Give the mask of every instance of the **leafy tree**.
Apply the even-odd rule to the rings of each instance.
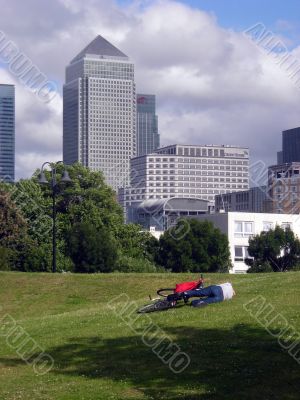
[[[7,192],[1,184],[0,191],[0,256],[1,260],[0,265],[0,269],[5,270],[14,269],[18,269],[19,265],[17,265],[20,256],[26,247],[31,245],[27,232],[27,224],[24,218],[14,203],[11,198],[10,192]]]
[[[248,252],[251,257],[253,257],[253,260],[249,259],[247,263],[251,268],[249,272],[255,271],[259,272],[269,270],[277,271],[280,272],[290,270],[300,261],[300,241],[295,236],[293,232],[290,228],[285,229],[285,230],[278,226],[276,226],[274,230],[270,230],[250,238],[249,243]]]
[[[14,260],[15,256],[14,252],[11,250],[5,247],[0,247],[0,270],[2,271],[6,271],[11,269],[12,265],[12,260]]]
[[[69,234],[68,241],[68,245],[69,253],[75,265],[75,272],[87,273],[100,272],[109,272],[114,270],[115,268],[117,256],[117,248],[114,240],[107,228],[103,227],[99,229],[89,221],[83,221],[75,224]]]
[[[27,225],[25,220],[21,213],[12,200],[10,193],[5,191],[1,187],[0,192],[0,242],[2,247],[9,247],[15,250],[22,242],[27,234]]]
[[[175,272],[183,272],[187,271],[196,272],[205,272],[228,271],[230,264],[230,255],[227,236],[225,235],[209,221],[200,221],[192,219],[188,220],[189,226],[184,235],[177,237],[172,229],[165,232],[161,237],[159,241],[159,246],[157,258],[158,263]],[[176,229],[180,230],[180,221],[178,221]]]
[[[120,247],[120,251],[122,255],[133,258],[143,258],[153,262],[158,246],[158,241],[150,232],[142,231],[142,227],[138,225],[134,224],[121,224],[114,227],[114,234],[117,240]]]
[[[57,270],[71,270],[74,266],[70,258],[66,239],[75,225],[88,219],[97,228],[107,227],[109,232],[114,231],[116,226],[123,224],[123,215],[121,207],[117,203],[114,191],[105,183],[102,173],[91,171],[79,164],[70,165],[68,169],[72,182],[71,186],[60,183],[62,173],[65,167],[60,164],[56,164],[58,186],[56,187],[57,221]],[[4,193],[9,193],[20,216],[27,225],[27,231],[33,246],[26,246],[23,253],[18,255],[18,262],[16,268],[27,271],[50,271],[52,259],[52,193],[50,185],[41,186],[38,182],[38,169],[31,179],[24,179],[13,185],[1,183],[0,186]],[[50,172],[45,171],[46,178],[50,183],[51,177]]]

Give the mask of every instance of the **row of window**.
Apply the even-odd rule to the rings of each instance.
[[[254,222],[252,221],[235,221],[234,226],[234,236],[237,237],[249,237],[253,235],[254,235]],[[269,231],[269,230],[274,228],[274,222],[264,221],[263,224],[263,231]],[[285,222],[280,225],[284,229],[291,228],[292,224],[288,222]]]
[[[150,158],[148,159],[149,163],[154,162],[172,162],[176,161],[179,163],[192,163],[190,164],[201,163],[223,164],[232,165],[249,165],[248,161],[230,160],[221,159],[219,160],[204,159],[202,158],[196,159],[184,158],[186,159],[178,158],[172,158],[168,159],[164,158],[163,159],[159,158]],[[151,168],[151,165],[148,166]]]

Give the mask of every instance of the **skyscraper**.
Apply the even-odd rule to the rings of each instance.
[[[143,94],[138,94],[137,97],[137,156],[140,156],[151,153],[159,147],[160,143],[158,131],[158,119],[156,115],[156,106],[155,95]]]
[[[15,89],[14,85],[0,84],[0,179],[9,182],[13,182],[15,178]]]
[[[115,189],[129,183],[130,159],[136,152],[136,97],[134,75],[134,65],[127,56],[102,37],[98,36],[77,55],[66,68],[66,81],[63,91],[63,101],[64,105],[63,118],[63,159],[66,164],[71,164],[78,161],[92,170],[103,172],[107,182]]]
[[[282,163],[300,162],[300,127],[291,129],[282,132],[282,160],[281,158]]]

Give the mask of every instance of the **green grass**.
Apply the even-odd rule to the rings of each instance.
[[[6,342],[6,337],[0,337],[0,400],[30,399],[57,400],[108,400],[119,399],[206,400],[219,399],[233,400],[250,399],[295,400],[300,398],[300,366],[256,320],[243,308],[243,304],[261,293],[300,333],[300,273],[232,275],[207,275],[207,284],[231,280],[238,294],[233,300],[201,309],[196,309],[186,306],[164,312],[149,314],[153,322],[191,357],[191,364],[180,374],[175,374],[141,341],[147,316],[142,316],[139,331],[134,331],[107,307],[108,301],[121,292],[125,293],[140,305],[147,303],[148,293],[154,294],[159,287],[171,287],[177,282],[198,278],[190,274],[119,274],[95,275],[7,273],[3,271],[0,275],[0,319],[6,314],[11,315],[17,322],[55,361],[55,366],[48,374],[36,375],[31,364],[27,365]]]

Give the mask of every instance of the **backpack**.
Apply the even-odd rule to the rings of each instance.
[[[204,279],[202,277],[200,280],[188,282],[185,282],[177,284],[176,285],[174,292],[174,293],[178,293],[196,289],[203,286]]]

